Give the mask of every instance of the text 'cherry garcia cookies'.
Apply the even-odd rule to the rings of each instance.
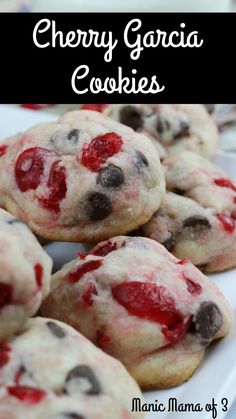
[[[152,240],[139,237],[124,237],[120,236],[101,243],[84,255],[66,265],[52,277],[52,289],[42,306],[43,315],[64,321],[74,327],[105,351],[121,360],[143,389],[163,388],[174,386],[183,382],[191,376],[201,362],[206,347],[214,340],[224,336],[228,333],[232,319],[232,312],[226,300],[214,283],[205,276],[187,260],[179,260],[172,255],[160,244]]]
[[[48,123],[35,126],[21,135],[13,145],[5,145],[0,158],[0,171],[5,174],[0,178],[0,204],[27,223],[34,232],[48,239],[66,241],[79,241],[84,242],[100,240],[118,234],[125,234],[148,221],[152,215],[159,207],[165,191],[165,182],[159,159],[158,153],[147,137],[98,113],[90,111],[78,111],[66,114],[57,122]]]

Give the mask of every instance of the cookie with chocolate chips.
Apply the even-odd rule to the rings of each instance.
[[[236,265],[236,230],[229,232],[226,231],[219,216],[210,208],[205,208],[192,199],[171,192],[167,192],[160,209],[153,216],[149,222],[142,227],[142,235],[155,240],[162,244],[177,257],[183,259],[190,259],[192,263],[207,272],[216,272],[227,269]]]
[[[191,376],[201,361],[207,346],[214,340],[226,335],[231,325],[232,312],[225,298],[213,283],[187,260],[180,260],[167,251],[165,247],[153,240],[136,236],[132,237],[119,236],[100,243],[87,254],[81,255],[75,260],[66,265],[52,277],[52,289],[42,306],[42,314],[65,322],[72,325],[103,350],[121,360],[143,389],[171,387],[183,382]],[[69,393],[80,387],[84,378],[86,391],[90,393],[100,393],[102,387],[97,381],[98,377],[85,366],[75,367],[67,376],[65,390]],[[181,229],[187,229],[186,236],[193,234],[202,235],[214,228],[211,217],[207,212],[194,215],[186,214],[186,227],[180,224]],[[178,238],[164,238],[170,248],[178,243]],[[166,211],[159,211],[164,218]]]
[[[4,210],[0,209],[0,342],[4,341],[7,337],[16,332],[22,327],[28,318],[34,315],[38,310],[43,299],[49,291],[49,287],[51,276],[52,261],[43,249],[27,226]],[[0,366],[1,364],[1,351],[0,353]]]
[[[236,266],[236,183],[224,170],[195,153],[186,151],[179,155],[170,157],[164,160],[163,165],[168,189],[176,194],[168,194],[162,204],[162,208],[166,213],[166,217],[154,216],[144,229],[146,235],[162,242],[169,237],[165,228],[174,234],[176,245],[171,251],[178,257],[189,258],[197,265],[204,265],[204,269],[210,272],[222,271]],[[159,225],[163,221],[163,226]]]
[[[116,120],[141,132],[145,132],[151,137],[154,144],[161,153],[161,157],[165,157],[161,149],[163,146],[165,154],[172,155],[183,152],[185,150],[190,150],[207,158],[212,159],[216,152],[218,145],[218,132],[216,124],[212,116],[208,113],[206,108],[202,105],[126,105],[108,105],[101,110],[102,112]]]
[[[107,355],[71,327],[63,323],[50,319],[44,319],[39,317],[27,321],[24,329],[24,333],[13,336],[0,346],[0,417],[15,419],[116,419],[143,419],[143,412],[131,412],[130,400],[137,397],[142,398],[139,388],[119,361]]]
[[[62,241],[93,242],[119,234],[125,234],[145,223],[159,207],[165,191],[165,183],[158,153],[148,137],[97,112],[82,110],[67,113],[56,122],[41,124],[34,127],[21,134],[14,143],[4,147],[0,153],[0,172],[4,172],[5,176],[0,177],[0,205],[20,218],[37,234],[45,239]],[[138,116],[133,115],[129,108],[129,113],[137,123]]]

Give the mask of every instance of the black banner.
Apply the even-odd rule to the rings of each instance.
[[[1,52],[0,103],[223,103],[236,103],[235,70],[234,60],[236,36],[235,32],[236,15],[232,13],[99,13],[40,13],[19,14],[1,13],[0,18],[0,44]]]

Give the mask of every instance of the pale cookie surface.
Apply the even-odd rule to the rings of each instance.
[[[48,294],[51,276],[52,261],[39,244],[33,234],[25,224],[0,208],[0,342],[10,335],[14,333],[23,325],[27,318],[34,315],[39,308],[43,298]]]
[[[20,333],[14,336],[0,346],[0,419],[7,419],[126,419],[143,419],[143,413],[131,413],[132,398],[136,397],[143,398],[137,385],[127,372],[120,362],[104,353],[76,331],[68,325],[50,319],[36,318],[28,321]]]
[[[232,314],[229,305],[214,283],[205,276],[188,261],[178,260],[161,245],[153,240],[139,237],[126,237],[120,236],[99,244],[86,255],[82,255],[77,259],[66,265],[52,277],[52,289],[42,306],[42,314],[61,320],[73,326],[108,353],[120,359],[144,389],[174,386],[188,379],[200,363],[205,349],[213,340],[225,336],[230,328]]]
[[[149,220],[152,215],[159,207],[165,191],[164,175],[160,163],[158,153],[148,138],[119,123],[97,112],[87,111],[76,111],[65,114],[59,121],[38,125],[23,133],[13,145],[5,149],[0,158],[0,172],[6,174],[0,178],[0,204],[27,223],[34,232],[46,238],[54,240],[86,242],[99,240],[114,235],[131,231]]]
[[[212,159],[216,152],[219,143],[217,126],[212,117],[207,111],[203,105],[184,105],[109,105],[101,109],[105,114],[138,131],[148,133],[152,138],[154,143],[164,159],[164,154],[161,150],[163,148],[168,155],[172,155],[183,152],[185,150],[189,150],[201,155],[208,159]]]
[[[163,162],[168,190],[175,192],[175,193],[189,197],[193,199],[205,208],[210,208],[215,215],[216,213],[224,226],[227,232],[227,225],[234,230],[234,219],[236,216],[236,182],[228,177],[228,175],[224,170],[200,156],[190,152],[184,152],[177,156],[173,156],[167,159]]]
[[[169,192],[167,193],[160,208],[146,225],[141,227],[141,233],[148,238],[153,239],[164,245],[167,249],[177,257],[181,259],[190,259],[192,263],[207,272],[216,272],[228,269],[236,266],[236,228],[231,232],[225,230],[225,226],[222,222],[222,218],[212,213],[211,209],[204,208],[192,199]]]

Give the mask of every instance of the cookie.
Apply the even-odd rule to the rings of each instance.
[[[203,105],[109,105],[102,109],[105,114],[126,125],[131,127],[137,131],[146,132],[153,138],[154,143],[158,149],[162,146],[168,155],[172,155],[183,152],[185,150],[189,150],[201,155],[209,159],[213,158],[218,147],[218,132],[216,124],[214,120]]]
[[[224,229],[224,225],[219,217],[213,213],[211,209],[204,208],[192,199],[171,192],[167,192],[160,208],[153,216],[147,224],[141,227],[141,231],[144,236],[157,241],[165,246],[167,250],[174,254],[177,258],[184,259],[190,259],[192,263],[207,272],[217,272],[231,268],[236,266],[236,229],[230,233]]]
[[[137,385],[124,368],[121,363],[104,353],[76,331],[67,325],[50,319],[35,318],[29,320],[21,331],[0,346],[0,415],[1,419],[9,418],[14,419],[97,419],[143,419],[143,414],[139,412],[131,412],[132,398],[143,398]]]
[[[95,241],[117,234],[128,232],[145,223],[159,207],[165,191],[164,177],[157,152],[150,141],[145,137],[97,112],[89,111],[75,111],[66,114],[57,122],[42,124],[36,126],[23,133],[15,144],[7,148],[0,158],[0,172],[7,174],[0,178],[0,205],[27,223],[35,233],[49,240],[84,242]]]
[[[41,247],[27,226],[0,208],[0,301],[0,342],[10,335],[16,332],[24,323],[28,318],[36,313],[43,299],[49,291],[52,263],[51,259]]]
[[[231,325],[232,314],[229,305],[214,283],[205,276],[188,261],[177,259],[160,244],[150,239],[138,237],[124,237],[120,236],[101,243],[89,252],[66,265],[52,277],[52,287],[51,292],[42,305],[42,314],[64,321],[74,327],[105,351],[121,360],[143,389],[149,389],[170,387],[182,383],[191,376],[200,363],[206,347],[214,340],[226,335]]]
[[[225,171],[202,157],[190,152],[184,152],[177,156],[173,156],[167,159],[163,162],[168,190],[191,198],[198,202],[202,207],[211,209],[221,222],[227,233],[231,234],[235,228],[236,204],[236,182],[229,178]]]

